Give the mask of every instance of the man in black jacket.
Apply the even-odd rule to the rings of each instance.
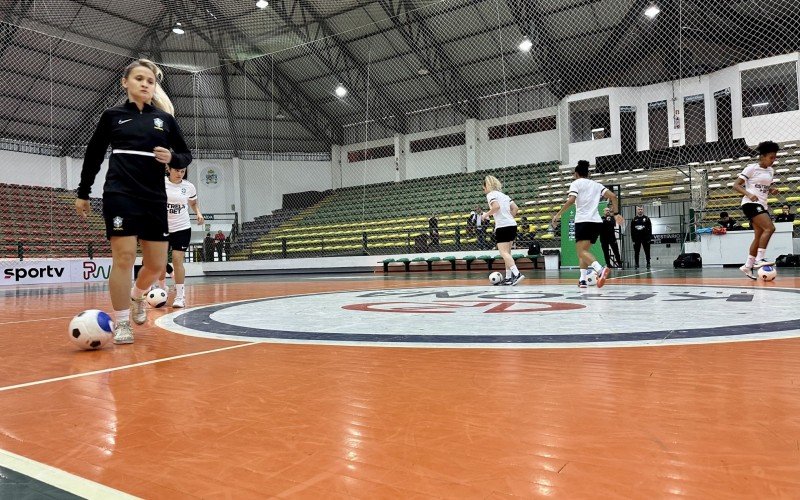
[[[790,207],[785,204],[782,207],[782,213],[775,218],[775,222],[794,222],[795,216],[790,213]]]
[[[639,269],[639,262],[640,250],[644,247],[647,268],[651,268],[650,255],[650,243],[652,236],[652,223],[649,217],[645,216],[643,206],[638,206],[636,216],[631,223],[631,236],[634,244],[635,264],[635,268]]]
[[[435,212],[429,220],[429,231],[431,247],[435,249],[435,251],[441,251],[440,242],[438,226],[438,219]]]
[[[621,267],[621,261],[619,249],[616,236],[616,221],[609,207],[606,206],[602,220],[603,224],[603,228],[600,234],[600,240],[606,263],[610,267]],[[613,252],[613,262],[611,259],[611,252]]]
[[[737,224],[736,220],[729,216],[728,212],[720,212],[720,219],[716,224],[728,230],[732,230],[736,228]]]

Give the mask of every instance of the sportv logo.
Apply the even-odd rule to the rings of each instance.
[[[45,267],[19,268],[9,268],[4,270],[5,279],[10,279],[14,278],[15,283],[28,278],[42,278],[46,277],[51,278],[56,277],[60,278],[64,274],[65,268],[63,267],[55,267],[49,265]]]
[[[89,280],[93,278],[98,278],[102,275],[103,279],[108,279],[110,272],[111,265],[99,265],[92,261],[85,261],[83,264],[83,280]]]

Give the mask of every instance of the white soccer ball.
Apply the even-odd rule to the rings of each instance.
[[[489,276],[489,280],[492,285],[497,284],[503,281],[504,279],[503,275],[499,272],[492,272]]]
[[[108,314],[99,310],[87,310],[80,313],[73,318],[69,325],[69,332],[70,340],[83,350],[94,350],[99,349],[106,345],[113,337],[113,322]]]
[[[596,286],[597,284],[598,275],[597,275],[596,271],[592,270],[587,273],[586,278],[586,282],[588,286]]]
[[[167,294],[165,290],[158,288],[156,288],[148,292],[146,299],[149,305],[154,308],[160,308],[166,305],[167,299]]]
[[[765,281],[774,281],[777,275],[776,269],[772,266],[764,266],[758,269],[758,276],[760,280]]]

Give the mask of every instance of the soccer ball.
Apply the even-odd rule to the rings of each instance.
[[[597,271],[592,270],[587,273],[586,278],[586,282],[588,286],[596,286],[597,284],[597,280],[598,276],[596,272]]]
[[[69,330],[70,340],[83,350],[92,350],[99,349],[106,345],[113,337],[113,322],[108,314],[99,310],[88,310],[80,313],[72,319],[69,325]]]
[[[762,267],[758,269],[758,275],[760,280],[765,281],[774,281],[777,275],[776,269],[772,266],[762,266]]]
[[[500,272],[492,272],[489,276],[489,280],[492,285],[497,284],[503,281],[504,277],[503,276]]]
[[[147,301],[150,306],[154,308],[160,308],[166,305],[167,299],[167,292],[160,288],[156,288],[147,293]]]

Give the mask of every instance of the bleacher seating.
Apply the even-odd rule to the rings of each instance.
[[[539,229],[541,238],[552,239],[553,234],[546,232],[546,221],[552,216],[553,204],[543,207],[523,205],[523,201],[534,198],[537,186],[545,179],[545,172],[553,163],[544,165],[521,165],[502,169],[415,179],[397,183],[386,183],[339,189],[247,247],[243,247],[236,258],[258,258],[284,254],[282,241],[286,240],[286,255],[297,256],[310,254],[353,254],[363,252],[365,235],[369,253],[408,251],[416,248],[415,239],[421,235],[428,235],[428,220],[433,214],[437,216],[441,248],[476,248],[476,237],[467,235],[465,226],[469,213],[476,204],[484,206],[486,201],[481,188],[483,176],[490,174],[498,176],[504,184],[503,190],[520,203],[520,217],[525,216],[527,220],[521,239],[531,238]]]
[[[110,247],[105,237],[104,225],[101,214],[101,199],[91,199],[92,212],[86,221],[75,213],[74,204],[75,197],[74,192],[58,188],[9,184],[0,184],[0,247],[2,251],[0,258],[17,258],[20,244],[25,258],[51,258],[84,257],[88,256],[88,247],[91,242],[94,256],[110,256]]]
[[[567,189],[573,179],[574,166],[549,163],[542,165],[520,165],[503,169],[473,172],[346,188],[335,191],[321,201],[243,245],[235,259],[266,258],[274,256],[341,255],[362,253],[365,249],[370,253],[411,253],[422,251],[414,241],[419,237],[428,241],[428,218],[436,213],[439,223],[440,247],[433,250],[476,249],[476,238],[466,234],[466,222],[469,213],[476,204],[486,206],[480,185],[485,174],[496,175],[504,183],[503,190],[520,205],[518,249],[530,240],[559,240],[559,234],[548,231],[551,218],[565,200]],[[712,158],[684,165],[656,168],[632,168],[593,174],[592,178],[606,185],[620,185],[623,205],[646,204],[655,201],[690,201],[694,190],[703,189],[705,193],[693,193],[706,200],[698,216],[701,226],[713,225],[721,211],[737,213],[740,197],[731,187],[738,173],[749,163],[757,161],[757,157],[743,156],[736,158]],[[800,150],[795,143],[784,143],[775,166],[776,182],[782,194],[769,200],[776,209],[779,203],[800,204]]]

